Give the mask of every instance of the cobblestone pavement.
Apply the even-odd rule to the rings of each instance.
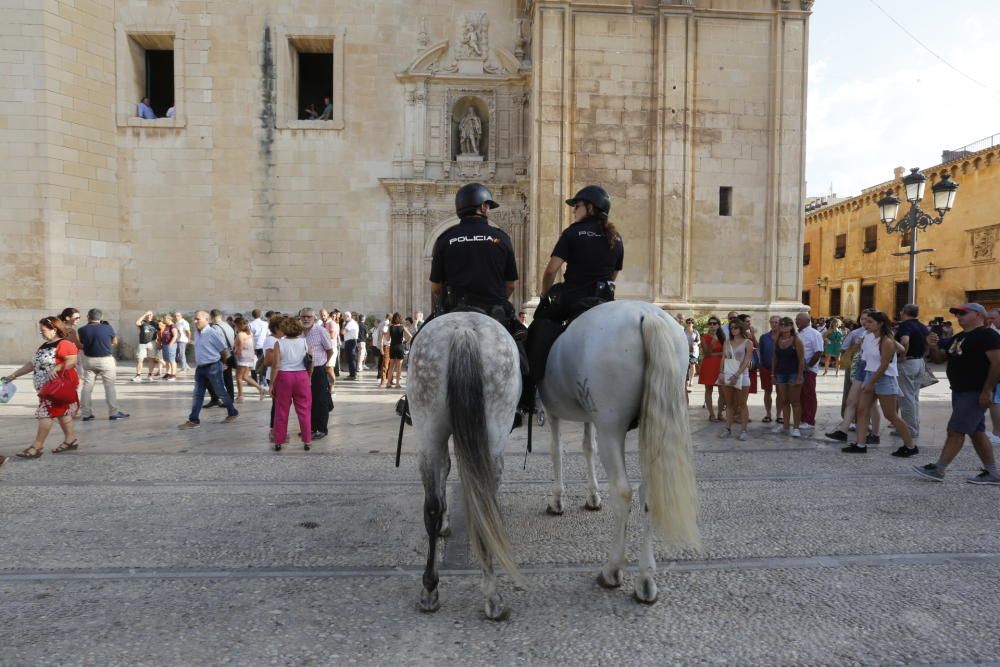
[[[1000,660],[1000,535],[1000,489],[961,483],[979,464],[968,445],[942,485],[909,474],[909,465],[933,460],[940,451],[948,411],[946,382],[924,392],[921,456],[905,462],[888,455],[899,443],[883,429],[883,444],[864,456],[845,456],[821,434],[836,421],[840,380],[820,378],[821,419],[816,437],[794,440],[770,433],[761,422],[761,396],[753,397],[750,441],[718,440],[701,407],[701,388],[690,398],[705,547],[703,554],[660,552],[660,603],[648,608],[632,602],[629,585],[609,593],[593,583],[610,539],[611,512],[585,513],[580,426],[566,428],[567,513],[557,519],[544,513],[551,477],[547,429],[537,429],[534,453],[524,463],[525,429],[515,433],[508,450],[502,499],[518,555],[531,585],[516,591],[504,577],[500,587],[513,613],[510,622],[497,624],[483,620],[476,567],[460,516],[453,516],[455,534],[442,545],[442,609],[432,616],[417,612],[425,540],[413,434],[407,430],[401,468],[393,467],[398,422],[391,410],[399,391],[379,390],[369,372],[358,383],[339,383],[331,435],[306,453],[294,445],[277,454],[267,447],[268,403],[247,397],[236,424],[222,425],[223,410],[208,410],[198,431],[177,431],[189,408],[191,381],[118,386],[129,421],[107,421],[100,386],[96,391],[97,421],[77,424],[81,448],[75,453],[51,455],[60,438],[54,433],[41,460],[11,460],[0,472],[3,544],[0,554],[0,665],[385,664],[906,664],[987,663]],[[12,455],[29,444],[34,431],[32,392],[25,378],[13,403],[0,408],[1,454]],[[628,442],[630,475],[638,479],[635,433]],[[634,559],[638,524],[632,520],[630,558]]]

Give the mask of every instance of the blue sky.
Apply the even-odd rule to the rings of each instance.
[[[1000,132],[1000,41],[995,32],[1000,25],[1000,0],[875,0],[882,8],[951,65],[984,85],[978,85],[934,57],[896,26],[869,0],[816,0],[810,24],[809,83],[806,178],[808,195],[827,194],[831,188],[839,196],[855,195],[865,188],[891,179],[894,166],[926,168],[940,162],[941,150],[957,148]]]

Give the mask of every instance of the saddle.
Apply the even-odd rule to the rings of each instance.
[[[571,287],[561,283],[553,286],[547,295],[543,297],[528,332],[527,350],[531,378],[537,385],[544,377],[548,354],[557,339],[575,319],[595,306],[614,300],[615,285],[609,281],[600,281],[591,285],[580,287]]]

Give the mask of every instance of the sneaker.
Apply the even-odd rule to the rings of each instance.
[[[897,450],[891,453],[891,456],[902,458],[906,458],[910,457],[919,453],[919,449],[916,445],[911,448],[908,448],[904,446],[900,446]]]
[[[740,441],[747,441],[748,437],[748,433],[746,431],[742,431],[739,435],[737,439]]]
[[[806,431],[811,431],[815,430],[815,425],[808,424],[804,423],[801,423],[798,428],[801,430]]]
[[[95,415],[92,415],[88,416],[82,417],[81,421],[86,422],[87,422],[91,421],[95,419]]]
[[[729,438],[731,435],[731,430],[729,429],[722,429],[717,435],[718,438],[721,439]]]
[[[173,375],[169,375],[171,376],[164,377],[165,381],[171,382],[175,382],[177,381],[177,377]]]
[[[840,430],[836,430],[830,433],[826,433],[825,436],[830,439],[842,442],[847,442],[848,438],[848,434]]]
[[[801,436],[801,432],[799,428],[792,428],[790,434],[792,438],[800,438]]]
[[[930,463],[923,466],[913,466],[912,469],[920,475],[932,480],[940,482],[944,481],[944,473],[938,469],[935,463]]]
[[[855,423],[851,423],[849,427],[849,431],[852,432],[856,431],[856,425]]]
[[[1000,486],[1000,476],[991,473],[985,469],[983,469],[978,475],[965,479],[968,483],[980,485],[996,485]]]
[[[863,447],[859,446],[855,443],[851,443],[851,444],[845,447],[841,448],[842,453],[858,453],[858,454],[867,452],[867,446]]]
[[[866,435],[866,445],[880,445],[880,436],[871,434]]]
[[[130,416],[128,413],[124,413],[119,411],[109,416],[109,420],[115,421],[116,420],[126,419]]]
[[[319,440],[325,438],[328,434],[327,432],[319,431],[314,431],[313,434],[313,440]]]
[[[235,422],[237,419],[238,415],[229,415],[221,422],[224,424],[229,424]]]
[[[184,430],[199,428],[201,424],[188,420],[183,424],[178,427],[179,429]]]
[[[132,378],[131,382],[136,383],[140,383],[143,381],[141,376],[140,375],[136,375]]]

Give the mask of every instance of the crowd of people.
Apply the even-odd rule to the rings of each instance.
[[[845,371],[841,408],[842,421],[824,437],[844,443],[842,453],[866,454],[869,446],[881,444],[881,425],[883,417],[901,443],[890,455],[904,459],[920,454],[916,439],[920,433],[920,389],[937,382],[926,362],[945,363],[952,394],[952,412],[944,451],[938,461],[913,469],[929,479],[940,480],[968,435],[982,463],[983,471],[967,481],[979,484],[1000,484],[992,448],[1000,441],[1000,309],[986,310],[981,304],[970,303],[950,309],[963,331],[955,333],[950,323],[938,318],[927,324],[921,322],[916,304],[904,306],[897,321],[877,309],[864,310],[857,322],[818,318],[800,312],[795,318],[770,316],[767,330],[758,335],[750,315],[729,311],[725,322],[713,315],[704,320],[703,331],[696,330],[696,319],[675,316],[684,328],[689,347],[688,388],[696,382],[704,387],[704,403],[710,423],[723,423],[718,438],[749,439],[747,397],[762,390],[764,409],[762,424],[775,423],[774,431],[797,439],[815,431],[817,409],[816,376]],[[986,430],[985,413],[990,413],[991,431]]]
[[[254,309],[247,317],[240,312],[226,317],[219,309],[195,311],[190,321],[180,312],[158,315],[149,309],[136,320],[134,383],[162,381],[176,382],[179,374],[193,373],[194,386],[191,411],[180,429],[199,428],[202,408],[226,408],[224,423],[233,423],[239,415],[237,405],[245,400],[245,388],[255,389],[259,399],[272,398],[270,440],[278,451],[286,443],[288,416],[293,406],[299,421],[301,442],[308,451],[313,441],[327,436],[337,379],[345,372],[347,380],[356,380],[371,360],[381,388],[401,388],[403,366],[410,341],[424,321],[422,312],[404,319],[400,313],[386,314],[383,320],[346,311],[304,308],[294,315]],[[5,387],[31,372],[40,401],[35,413],[38,423],[35,440],[18,457],[32,459],[42,457],[49,432],[57,423],[65,437],[52,453],[71,451],[79,447],[73,420],[94,421],[93,391],[99,379],[103,384],[109,420],[118,422],[131,416],[119,407],[116,388],[119,335],[98,308],[89,310],[84,326],[78,309],[69,307],[59,315],[39,320],[39,333],[43,341],[31,360],[1,380]],[[8,459],[0,455],[0,466]]]

